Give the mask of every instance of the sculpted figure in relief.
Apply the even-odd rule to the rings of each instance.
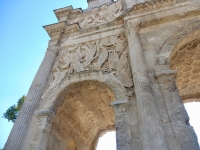
[[[83,71],[84,69],[84,68],[80,61],[80,52],[81,54],[80,49],[80,45],[74,45],[76,46],[69,47],[65,57],[69,57],[70,58],[68,62],[70,62],[69,65],[70,65],[71,73],[73,73],[73,71],[78,72]]]
[[[69,76],[74,73],[76,72],[80,72],[86,70],[102,70],[106,72],[110,73],[114,75],[122,82],[124,86],[129,88],[133,86],[133,84],[130,69],[128,62],[127,53],[127,40],[124,34],[119,34],[121,35],[108,37],[100,40],[92,41],[84,43],[74,45],[70,46],[65,50],[60,51],[56,62],[52,70],[52,73],[48,89],[46,93],[52,93],[53,89],[60,83],[65,76]],[[46,97],[49,94],[43,94],[42,98]]]
[[[131,87],[133,86],[133,82],[131,77],[131,73],[129,68],[127,60],[127,56],[126,52],[123,52],[120,59],[119,60],[118,62],[117,60],[117,68],[116,66],[117,70],[116,73],[116,77],[123,83],[125,87]]]
[[[72,23],[78,23],[82,29],[84,27],[89,27],[102,24],[110,21],[113,20],[121,15],[123,10],[123,5],[121,1],[119,0],[117,2],[112,4],[108,6],[109,5],[103,5],[102,7],[93,9],[92,12],[93,13],[86,16],[85,14],[81,15],[77,18],[72,21]],[[84,18],[86,19],[83,19]]]
[[[44,94],[43,94],[41,98],[44,99],[50,96],[50,95],[54,90],[56,86],[57,85],[61,82],[64,77],[66,73],[66,70],[62,70],[61,67],[61,65],[59,61],[58,62],[57,61],[53,67],[52,72],[51,70],[51,75],[49,81],[48,88]]]
[[[95,55],[97,50],[97,44],[96,42],[91,44],[88,42],[80,48],[82,49],[81,51],[81,55],[82,57],[81,62],[83,62],[83,66],[84,68],[89,66],[94,59],[95,59]]]

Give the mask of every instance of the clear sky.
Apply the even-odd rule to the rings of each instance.
[[[23,95],[26,95],[33,79],[40,64],[44,56],[46,50],[49,37],[45,30],[41,27],[50,24],[58,22],[53,12],[53,10],[71,5],[75,8],[80,8],[81,6],[84,10],[87,6],[87,0],[70,1],[68,0],[19,0],[21,1],[13,0],[0,0],[0,47],[0,69],[1,67],[0,76],[0,103],[1,101],[0,110],[0,116],[3,116],[3,114],[11,105],[16,104],[17,100]],[[3,148],[13,124],[10,122],[8,123],[6,119],[0,117],[0,148]],[[196,131],[197,129],[200,136],[200,119],[198,114],[200,114],[200,105],[195,104],[188,109],[195,110],[195,112],[191,115],[196,117],[196,122],[192,123],[193,126],[196,123],[198,127],[195,128]],[[111,145],[112,141],[105,140],[104,145]],[[115,135],[113,134],[107,138],[110,139]],[[106,150],[105,148],[100,149],[100,145],[98,150]],[[112,150],[112,148],[108,149]]]

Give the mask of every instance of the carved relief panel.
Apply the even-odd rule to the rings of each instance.
[[[69,46],[65,49],[60,51],[57,57],[57,59],[53,67],[51,75],[49,80],[48,91],[50,91],[56,87],[62,80],[65,76],[72,77],[74,73],[78,73],[87,70],[95,71],[96,70],[100,70],[114,75],[123,83],[124,87],[129,88],[133,86],[133,82],[132,80],[131,73],[127,57],[128,57],[127,52],[128,45],[127,40],[124,34],[121,34],[116,36],[111,36],[100,40],[92,41],[87,42]],[[44,94],[42,98],[48,95]]]
[[[78,23],[81,28],[86,28],[97,25],[103,24],[111,21],[115,19],[120,16],[123,12],[123,5],[121,0],[118,0],[118,1],[110,5],[104,5],[99,8],[95,8],[92,10],[88,12],[86,12],[78,16],[71,16],[74,17],[70,19],[70,24],[77,23]]]

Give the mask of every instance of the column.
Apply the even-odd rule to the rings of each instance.
[[[194,150],[198,150],[200,149],[198,144],[197,137],[192,127],[189,123],[189,118],[179,94],[176,84],[175,77],[177,71],[173,70],[165,70],[160,72],[156,73],[156,75],[158,79],[160,87],[163,97],[169,116],[172,126],[174,135],[176,140],[179,145],[181,150],[190,150],[188,149]]]
[[[134,149],[132,140],[131,135],[131,128],[129,116],[128,111],[128,100],[124,101],[117,102],[119,101],[117,101],[112,103],[112,105],[114,108],[115,114],[115,118],[116,134],[116,138],[117,150],[132,150]]]
[[[12,129],[4,148],[4,150],[21,150],[21,148],[20,148],[24,139],[27,134],[30,121],[34,111],[37,109],[39,102],[40,98],[45,87],[47,81],[53,64],[57,55],[59,48],[58,46],[50,45],[46,52],[45,56],[33,81],[28,93],[25,101],[19,113],[16,121]]]
[[[134,20],[127,22],[127,30],[126,28],[129,47],[129,51],[131,67],[132,71],[135,90],[137,105],[140,130],[142,138],[143,144],[143,150],[167,150],[167,147],[165,141],[164,134],[161,123],[159,114],[156,107],[155,100],[153,95],[150,81],[144,57],[142,48],[139,37],[139,22]]]
[[[52,122],[54,117],[54,113],[50,110],[45,110],[41,111],[41,110],[35,113],[36,124],[35,127],[32,137],[31,142],[29,149],[30,150],[46,150],[47,146],[48,139],[50,134]]]

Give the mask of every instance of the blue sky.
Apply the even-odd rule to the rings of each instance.
[[[3,114],[11,105],[16,104],[17,100],[23,95],[26,95],[33,79],[40,64],[44,56],[46,50],[49,37],[45,30],[44,30],[42,26],[58,22],[53,12],[53,10],[71,5],[75,8],[80,8],[81,6],[84,10],[87,6],[87,0],[70,1],[68,0],[19,0],[20,1],[12,0],[0,0],[0,47],[0,69],[1,67],[0,76],[0,103],[1,101],[0,110],[0,122],[1,126],[0,131],[0,148],[3,148],[10,131],[13,124],[2,118]],[[199,122],[200,118],[197,119]],[[200,107],[199,105],[197,109]],[[189,109],[193,109],[193,107]]]
[[[20,97],[25,94],[26,95],[33,79],[40,64],[44,56],[48,43],[49,37],[45,30],[44,30],[42,26],[58,22],[53,10],[71,5],[75,8],[87,8],[87,1],[85,0],[74,1],[64,0],[18,0],[0,0],[0,47],[0,69],[1,67],[0,76],[0,103],[1,101],[0,110],[0,148],[2,148],[5,143],[11,128],[13,124],[2,118],[3,114],[11,105],[15,104]]]

